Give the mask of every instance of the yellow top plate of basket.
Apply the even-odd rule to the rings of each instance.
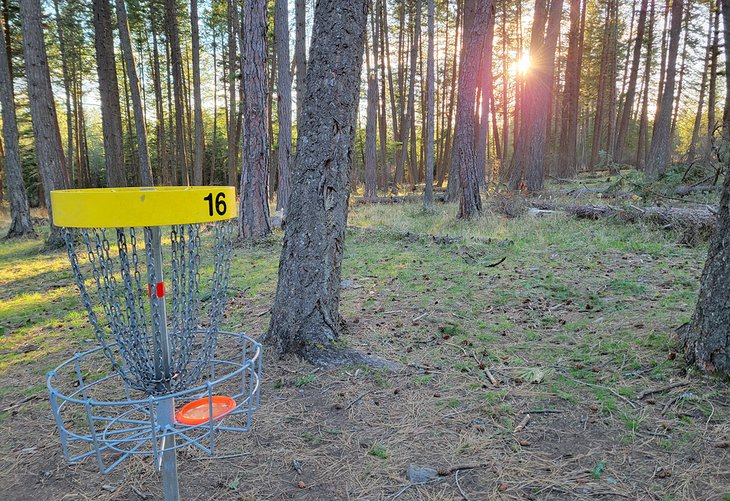
[[[235,197],[235,188],[231,186],[216,186],[170,187],[109,188],[61,190],[51,191],[53,222],[56,226],[82,228],[100,228],[158,226],[212,222],[234,218],[238,215]]]

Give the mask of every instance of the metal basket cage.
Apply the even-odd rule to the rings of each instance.
[[[52,411],[58,428],[63,452],[67,462],[77,462],[89,457],[95,457],[101,472],[108,473],[130,456],[152,456],[159,470],[164,452],[192,445],[207,455],[215,454],[215,443],[220,431],[246,432],[250,429],[252,414],[259,406],[261,367],[261,345],[246,335],[220,331],[213,359],[203,362],[204,370],[201,384],[169,395],[147,395],[128,384],[123,368],[109,371],[104,369],[107,349],[118,355],[119,344],[114,343],[77,354],[49,373],[47,381]],[[202,398],[210,398],[216,394],[230,395],[236,402],[236,407],[223,418],[211,418],[197,425],[185,425],[177,423],[164,414],[169,407]]]

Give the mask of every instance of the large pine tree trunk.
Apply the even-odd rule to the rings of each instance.
[[[116,0],[117,19],[120,37],[120,42],[125,62],[126,71],[130,86],[130,91],[134,114],[134,118],[137,142],[137,148],[139,164],[140,185],[145,186],[153,186],[153,181],[149,153],[144,111],[141,95],[140,85],[133,53],[126,10],[123,0]]]
[[[286,0],[276,0],[275,35],[276,41],[278,86],[277,107],[279,123],[278,152],[277,160],[278,174],[277,209],[287,211],[290,189],[290,166],[292,151],[292,117],[291,94],[291,82],[289,48],[288,4]]]
[[[414,106],[416,70],[420,36],[421,12],[421,0],[416,0],[414,8],[415,9],[413,38],[410,49],[409,77],[407,103],[403,103],[406,107],[401,129],[401,151],[397,161],[395,180],[395,184],[398,185],[402,183],[404,176],[404,164],[408,156],[409,136],[411,129],[411,125],[414,119],[413,114]],[[411,183],[415,183],[413,176],[413,172],[411,172]],[[410,140],[415,141],[414,137]],[[414,158],[411,162],[415,162]]]
[[[245,5],[243,32],[243,83],[245,90],[243,101],[243,117],[245,130],[242,154],[243,161],[240,188],[239,230],[241,237],[247,240],[256,239],[267,235],[271,232],[267,191],[270,156],[270,146],[268,124],[269,109],[267,103],[267,36],[267,15],[266,0],[250,0]]]
[[[280,263],[278,287],[273,307],[271,324],[265,340],[274,345],[280,353],[294,353],[318,365],[353,361],[352,355],[337,348],[337,341],[346,328],[339,312],[340,280],[353,159],[360,72],[362,63],[366,21],[367,0],[319,0],[316,5],[310,59],[294,166],[291,198]]]
[[[625,158],[628,128],[629,122],[633,109],[636,92],[638,73],[640,62],[641,48],[643,44],[648,4],[648,0],[641,0],[640,11],[638,21],[636,38],[633,49],[632,61],[626,94],[619,124],[616,145],[616,158],[619,162],[623,162]]]
[[[237,92],[235,83],[240,63],[237,57],[237,48],[236,38],[237,34],[233,24],[238,15],[235,0],[228,0],[228,36],[227,40],[228,54],[228,72],[227,76],[228,88],[228,111],[227,115],[228,119],[227,146],[228,155],[227,160],[227,176],[229,185],[238,186],[237,173],[237,145],[239,137],[237,123]]]
[[[167,140],[165,124],[164,99],[162,91],[161,80],[156,17],[152,21],[153,53],[153,73],[155,104],[157,113],[156,120],[156,127],[158,175],[158,179],[164,185],[171,185],[173,176],[170,170],[167,147]]]
[[[487,31],[492,2],[491,0],[475,0],[466,4],[465,15],[468,21],[465,25],[460,66],[455,131],[451,167],[459,170],[460,198],[458,218],[469,219],[481,214],[482,206],[479,188],[479,180],[475,142],[476,119],[475,108],[477,78],[482,46]],[[448,183],[451,185],[451,176]]]
[[[44,192],[45,203],[48,210],[51,229],[47,242],[48,247],[61,247],[64,242],[59,228],[53,224],[50,194],[51,190],[66,189],[65,163],[49,71],[48,59],[44,41],[40,0],[25,0],[20,3],[20,10],[25,66],[29,101],[34,133],[36,154]]]
[[[583,28],[585,17],[585,0],[570,0],[570,28],[568,38],[568,48],[565,72],[565,82],[563,94],[563,106],[559,144],[559,159],[557,171],[558,177],[563,178],[574,177],[577,173],[577,145],[578,115],[580,80],[580,73],[582,62]]]
[[[670,139],[671,118],[673,106],[675,79],[677,69],[676,65],[682,24],[683,10],[683,0],[673,0],[671,9],[672,14],[665,83],[661,98],[657,105],[658,109],[647,162],[645,169],[646,174],[651,177],[658,176],[664,172],[670,161],[671,146]]]
[[[126,186],[127,182],[124,166],[124,156],[121,114],[114,48],[111,15],[111,10],[108,0],[93,0],[93,18],[96,62],[101,104],[104,151],[107,185],[111,187]]]
[[[648,148],[648,108],[649,90],[654,37],[655,0],[651,0],[647,38],[647,44],[645,64],[642,86],[643,88],[642,93],[643,97],[640,118],[636,159],[635,164],[638,169],[643,168],[646,158],[646,152]]]
[[[495,14],[493,6],[490,9],[488,25],[482,44],[478,85],[481,97],[479,117],[475,143],[476,157],[476,162],[480,187],[484,187],[486,183],[487,173],[487,159],[489,120],[489,108],[492,85],[492,60],[494,28],[494,16]]]
[[[193,185],[203,185],[204,138],[201,91],[199,54],[200,50],[199,37],[197,0],[191,0],[191,22],[193,87],[194,103],[194,147],[193,170]]]
[[[65,103],[67,135],[66,164],[69,171],[73,172],[74,131],[72,123],[74,113],[72,110],[71,88],[72,84],[68,66],[68,53],[64,28],[64,24],[61,18],[58,0],[54,0],[53,2],[61,62],[64,92],[65,96]]]
[[[704,107],[706,88],[710,59],[712,40],[712,30],[714,14],[710,8],[710,20],[707,32],[706,49],[702,74],[697,110],[694,121],[690,143],[687,156],[687,162],[692,163],[695,158],[697,150],[697,146]]]
[[[377,188],[376,175],[377,154],[376,135],[378,89],[377,88],[377,68],[370,68],[369,59],[366,56],[367,66],[366,72],[367,80],[367,99],[366,120],[365,143],[364,182],[364,197],[375,197]],[[377,37],[374,30],[372,30],[373,36],[373,42]],[[366,52],[369,50],[366,43]]]
[[[180,171],[180,184],[189,186],[190,182],[188,160],[188,142],[186,137],[185,114],[184,82],[184,76],[178,24],[176,0],[165,0],[165,21],[167,37],[169,42],[172,70],[173,90],[175,106],[175,121],[176,159],[177,167]]]
[[[717,92],[717,84],[718,66],[717,61],[720,53],[719,34],[720,0],[711,3],[714,12],[714,34],[710,62],[710,70],[708,92],[708,97],[707,132],[708,138],[712,138],[714,134],[717,125],[715,115]]]
[[[519,137],[512,162],[510,184],[511,189],[518,189],[523,181],[529,193],[542,190],[544,178],[544,165],[547,122],[550,103],[550,91],[553,78],[554,62],[557,39],[559,33],[560,15],[562,7],[562,0],[552,0],[548,10],[546,4],[540,0],[536,1],[536,12],[533,24],[530,48],[531,66],[530,73],[527,75],[522,97]]]
[[[2,106],[3,136],[5,149],[4,162],[4,169],[10,203],[11,223],[7,234],[8,238],[27,236],[36,236],[31,220],[26,188],[22,175],[22,170],[15,107],[13,86],[3,25],[5,21],[0,21],[0,106]]]
[[[435,91],[435,68],[434,45],[435,31],[434,27],[435,9],[435,0],[428,0],[428,38],[427,61],[427,75],[426,79],[427,91],[427,112],[425,178],[424,207],[429,208],[433,205],[434,156]]]
[[[727,166],[717,225],[710,246],[706,263],[702,275],[699,296],[695,311],[689,324],[679,332],[688,359],[706,371],[730,375],[730,299],[727,292],[730,287],[730,159],[726,158],[725,162]],[[722,0],[722,11],[724,23],[724,41],[726,47],[730,47],[730,0]],[[724,139],[730,142],[730,79],[726,79],[726,99],[724,119]],[[730,67],[730,51],[725,50],[726,67]]]
[[[306,0],[296,0],[295,5],[295,56],[297,100],[297,125],[301,116],[301,109],[304,97],[305,83],[307,67],[306,54]]]

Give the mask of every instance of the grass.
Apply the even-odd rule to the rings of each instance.
[[[290,465],[295,458],[304,464],[304,482],[313,486],[310,499],[345,498],[391,498],[404,482],[403,473],[410,462],[437,467],[459,464],[490,464],[488,471],[461,472],[460,481],[472,499],[492,499],[504,483],[512,497],[543,496],[558,485],[565,498],[591,497],[595,483],[626,497],[698,497],[728,493],[726,450],[713,446],[728,435],[727,385],[700,377],[678,357],[674,328],[691,316],[706,248],[680,246],[675,235],[647,226],[559,217],[508,219],[489,211],[475,222],[456,222],[454,205],[439,205],[429,214],[416,205],[360,206],[350,212],[341,278],[354,284],[341,290],[340,310],[348,325],[347,346],[404,364],[404,371],[392,372],[356,367],[318,370],[268,352],[264,359],[264,394],[250,433],[227,445],[257,457],[245,471],[217,462],[225,490],[236,479],[236,490],[252,497],[295,497],[298,492]],[[23,413],[0,412],[0,426],[6,438],[0,452],[22,463],[24,471],[41,470],[19,453],[28,437],[20,417],[26,414],[50,429],[44,383],[45,373],[66,358],[96,343],[73,283],[65,251],[43,252],[41,240],[0,241],[0,410],[31,396],[41,397],[22,405]],[[234,250],[225,329],[259,335],[267,329],[269,308],[275,291],[281,235],[263,242]],[[687,378],[688,386],[636,401],[639,392]],[[412,500],[460,497],[457,491],[411,490]],[[652,478],[656,469],[677,463],[669,483]],[[50,445],[37,460],[61,464]],[[663,412],[663,406],[686,391],[694,396],[676,401]],[[190,477],[205,486],[202,472],[186,470]],[[458,241],[435,241],[429,235],[460,237]],[[527,413],[531,416],[523,431],[514,431]],[[682,458],[695,458],[691,465],[682,470]],[[356,461],[364,454],[383,461]],[[610,474],[618,486],[603,485]],[[156,477],[150,472],[148,485],[156,486]],[[96,476],[84,481],[96,487]]]

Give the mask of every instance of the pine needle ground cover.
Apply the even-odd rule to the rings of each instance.
[[[401,365],[396,372],[359,367],[317,368],[265,351],[262,400],[249,434],[230,434],[221,441],[217,460],[186,449],[178,453],[181,489],[184,499],[423,499],[730,499],[730,394],[727,383],[689,369],[678,352],[674,331],[691,316],[707,247],[680,245],[674,233],[639,224],[580,220],[564,215],[506,218],[494,212],[470,223],[455,222],[456,207],[444,204],[427,213],[417,204],[355,207],[350,215],[343,268],[341,310],[350,330],[342,343]],[[92,459],[72,466],[63,461],[45,390],[45,372],[95,343],[63,252],[43,252],[41,240],[0,241],[0,491],[3,499],[160,499],[160,481],[148,460],[131,460],[110,475],[100,476]],[[223,328],[262,335],[275,289],[281,234],[257,245],[236,248],[231,273],[230,303]],[[424,484],[409,481],[408,466],[432,469]]]

